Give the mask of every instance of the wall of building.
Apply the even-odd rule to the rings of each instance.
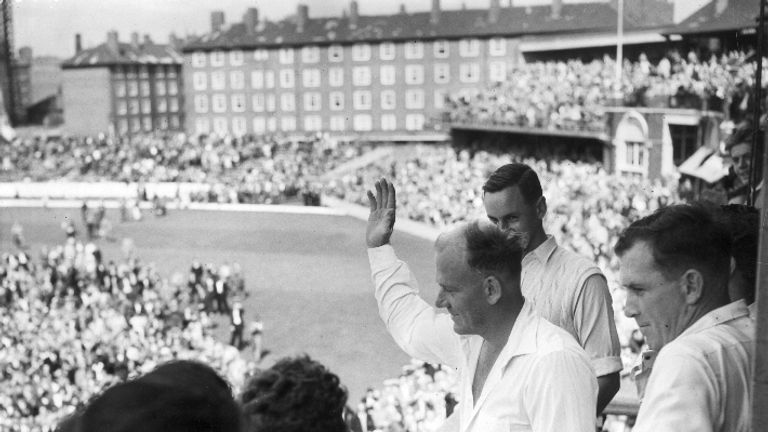
[[[64,112],[64,122],[63,129],[70,133],[81,134],[92,134],[109,131],[112,111],[110,72],[105,66],[100,68],[89,68],[67,69],[63,70],[62,89],[62,105]]]

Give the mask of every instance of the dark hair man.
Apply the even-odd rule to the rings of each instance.
[[[247,432],[343,432],[347,430],[343,417],[347,396],[346,389],[341,385],[338,377],[321,364],[304,355],[296,358],[283,358],[270,368],[258,373],[247,382],[241,397],[241,403],[245,418]]]
[[[635,320],[646,338],[649,348],[657,352],[649,374],[641,372],[647,379],[634,431],[638,432],[733,431],[749,431],[751,364],[754,355],[755,327],[744,301],[730,302],[728,288],[731,241],[728,231],[706,208],[693,205],[677,205],[661,209],[631,224],[621,235],[614,249],[620,258],[620,281],[627,290],[625,314]]]
[[[495,430],[576,431],[595,431],[594,417],[597,389],[594,372],[584,351],[566,332],[522,306],[524,301],[520,288],[521,261],[523,249],[519,235],[502,231],[488,223],[473,222],[459,225],[441,234],[436,242],[436,278],[440,288],[435,307],[447,309],[448,314],[440,313],[418,296],[417,284],[405,263],[398,260],[389,242],[395,221],[396,196],[392,184],[383,179],[375,184],[376,195],[369,191],[370,213],[366,235],[369,258],[380,316],[397,344],[410,356],[429,362],[444,364],[459,369],[461,377],[457,421],[462,432],[486,432]]]
[[[601,413],[619,389],[620,383],[619,372],[622,368],[620,356],[620,346],[614,320],[611,295],[605,277],[595,263],[558,245],[555,239],[544,231],[543,220],[547,211],[547,205],[538,176],[528,164],[512,163],[503,166],[494,171],[484,185],[484,205],[488,217],[499,229],[525,234],[528,240],[522,264],[521,288],[527,304],[540,315],[570,333],[589,355],[598,380],[599,391],[597,403],[597,414]]]
[[[758,131],[757,148],[753,150],[753,139],[755,132],[751,122],[745,121],[737,125],[731,136],[726,141],[726,146],[731,162],[733,171],[736,177],[736,183],[733,188],[729,191],[729,204],[746,204],[749,191],[750,172],[752,164],[752,155],[755,150],[758,155],[758,163],[755,168],[757,171],[755,178],[759,180],[756,187],[757,193],[755,199],[754,206],[758,208],[762,208],[762,195],[760,192],[763,185],[762,167],[763,141],[763,131]]]

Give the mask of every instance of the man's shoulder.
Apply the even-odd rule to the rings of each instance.
[[[576,265],[580,268],[594,268],[599,270],[599,267],[590,259],[582,255],[558,245],[554,250],[548,263],[555,265],[566,262],[572,265]]]
[[[578,356],[583,356],[586,360],[588,358],[584,350],[578,343],[573,336],[563,329],[544,318],[536,315],[533,319],[536,320],[536,350],[535,354],[541,356],[556,352],[566,352]]]
[[[727,351],[743,352],[744,355],[750,355],[753,348],[755,331],[754,321],[747,317],[743,317],[707,328],[692,334],[683,334],[663,347],[659,352],[654,367],[661,365],[669,361],[673,362],[680,359],[689,359],[693,361],[704,361],[714,353],[721,353]]]

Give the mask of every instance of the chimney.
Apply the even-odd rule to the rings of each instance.
[[[349,26],[353,29],[357,27],[359,18],[358,9],[358,4],[356,0],[352,0],[350,4],[350,6]]]
[[[110,51],[111,51],[115,54],[119,54],[119,45],[118,32],[114,30],[107,32],[107,45]]]
[[[144,46],[150,45],[154,44],[149,34],[146,34],[145,33],[143,42]]]
[[[437,25],[439,22],[441,10],[440,9],[440,0],[432,0],[432,5],[430,17],[430,23],[433,25]]]
[[[131,35],[131,44],[132,48],[137,49],[140,47],[139,36],[138,32],[132,32]]]
[[[719,17],[725,10],[728,6],[729,2],[729,0],[715,0],[714,17]]]
[[[304,4],[299,4],[297,7],[296,20],[297,28],[297,32],[302,33],[305,29],[308,22],[308,6]]]
[[[561,17],[563,2],[562,4],[562,0],[552,0],[551,11],[551,18],[554,19],[558,19]]]
[[[406,8],[404,3],[401,3],[399,9],[399,14],[404,15],[408,14],[407,13]]]
[[[243,19],[244,24],[247,35],[251,36],[256,33],[256,28],[258,21],[258,9],[254,8],[248,8],[245,13]]]
[[[81,34],[77,33],[75,36],[75,54],[79,54],[82,50],[82,41]]]
[[[494,24],[499,21],[500,9],[500,0],[491,0],[489,9],[488,14],[488,22]]]
[[[223,11],[212,11],[211,14],[211,28],[212,32],[220,32],[223,27],[225,23],[225,17]]]
[[[173,48],[177,50],[180,50],[181,46],[181,41],[176,35],[174,32],[171,32],[168,37],[168,44]]]

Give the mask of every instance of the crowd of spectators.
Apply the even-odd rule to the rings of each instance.
[[[190,286],[161,279],[153,264],[143,264],[133,255],[117,261],[107,261],[94,243],[83,243],[71,235],[63,245],[42,250],[37,259],[24,250],[5,254],[0,265],[0,382],[0,429],[11,431],[49,430],[64,416],[68,415],[106,387],[151,370],[161,363],[176,359],[193,359],[210,365],[237,387],[252,364],[239,354],[238,349],[216,341],[211,330],[213,302],[208,300],[213,294],[196,295],[196,284],[191,279]],[[214,292],[217,281],[224,280],[222,272],[206,268],[201,274],[200,281],[214,280]]]
[[[589,62],[575,60],[525,63],[517,66],[510,72],[513,79],[495,83],[486,89],[459,93],[448,97],[446,109],[452,122],[503,125],[534,129],[599,132],[605,129],[604,106],[619,104],[626,106],[660,106],[674,108],[692,108],[722,111],[737,123],[750,113],[753,102],[750,98],[756,69],[754,53],[732,52],[701,59],[692,51],[684,58],[674,49],[654,64],[642,53],[636,61],[625,59],[622,65],[621,81],[617,82],[615,73],[616,61],[608,56]]]

